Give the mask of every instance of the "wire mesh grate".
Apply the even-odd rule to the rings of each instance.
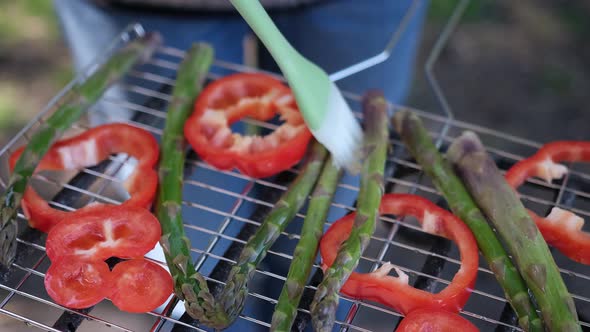
[[[247,238],[254,232],[264,216],[298,172],[297,167],[269,179],[253,179],[234,171],[219,171],[199,160],[193,152],[188,152],[186,164],[183,213],[186,231],[193,245],[192,256],[200,272],[206,276],[213,292],[218,291]],[[88,310],[71,310],[55,304],[44,291],[43,278],[49,263],[44,250],[45,234],[26,226],[26,220],[21,213],[17,258],[11,268],[0,272],[0,314],[26,324],[21,326],[53,331],[210,331],[206,327],[198,325],[185,314],[182,305],[173,297],[164,305],[151,313],[139,315],[120,312],[107,300]],[[382,216],[373,237],[359,264],[358,272],[369,272],[389,261],[409,275],[411,285],[436,293],[446,286],[460,267],[459,252],[452,242],[423,232],[419,224],[410,219],[399,220],[391,216]],[[149,131],[159,140],[164,123],[166,107],[178,64],[184,55],[182,51],[163,46],[147,64],[135,68],[122,83],[113,87],[96,107],[88,112],[101,117],[101,109],[108,108],[112,117],[104,120],[126,122]],[[34,185],[58,209],[73,210],[92,202],[119,203],[128,197],[120,184],[133,168],[133,160],[118,154],[97,166],[66,174],[46,174],[35,176]],[[305,206],[272,248],[255,273],[243,313],[230,330],[264,331],[269,327],[273,309],[285,279],[305,213]],[[413,110],[420,116],[443,152],[452,139],[468,128],[478,133],[501,168],[505,170],[523,157],[533,154],[539,144],[488,129],[419,110]],[[575,168],[566,179],[550,184],[532,178],[520,190],[526,206],[540,213],[546,213],[553,206],[560,206],[585,216],[590,214],[590,173]],[[484,331],[519,330],[511,310],[485,261],[481,258],[476,287],[461,314]],[[387,192],[412,192],[428,198],[446,208],[444,200],[405,149],[396,134],[391,132],[392,151],[386,161]],[[381,305],[343,297],[337,315],[337,329],[356,331],[390,331],[400,322],[401,315]],[[553,251],[565,281],[574,297],[584,329],[590,328],[590,289],[585,287],[590,279],[590,267],[578,264]],[[355,209],[358,179],[346,176],[340,183],[329,213],[325,229],[334,221]],[[3,187],[8,176],[7,163],[9,154],[28,141],[30,135],[56,107],[59,97],[0,152],[0,173]],[[318,259],[314,266],[310,282],[306,288],[295,326],[296,330],[310,330],[308,308],[316,286],[322,278]],[[237,71],[253,71],[250,67],[216,61],[209,79]],[[165,266],[162,250],[156,247],[147,257]],[[121,36],[122,43],[144,33],[137,26]],[[355,110],[360,110],[360,96],[348,93],[346,97]],[[252,120],[243,120],[264,129],[272,130],[276,125]],[[81,121],[70,131],[75,134],[88,127],[87,121]],[[405,107],[390,105],[393,112]],[[8,321],[1,317],[0,327]]]

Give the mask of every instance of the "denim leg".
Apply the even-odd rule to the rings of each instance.
[[[54,4],[67,44],[71,48],[77,70],[92,61],[127,25],[136,22],[141,23],[146,31],[158,31],[163,35],[165,45],[182,49],[187,49],[193,42],[204,41],[211,43],[215,50],[217,58],[238,63],[242,61],[242,42],[245,35],[249,30],[241,18],[236,15],[226,14],[209,14],[199,13],[182,15],[145,13],[121,9],[105,8],[94,5],[90,1],[70,0],[54,0]]]
[[[297,50],[328,72],[332,73],[375,55],[383,50],[412,4],[413,0],[327,0],[315,6],[309,6],[293,12],[275,12],[273,18],[281,30]],[[428,5],[428,0],[419,0],[418,9],[387,61],[336,82],[342,90],[361,94],[368,89],[375,88],[383,90],[388,100],[398,103],[403,102],[407,95],[412,82],[412,74],[417,47],[420,40],[422,26]],[[265,51],[263,55],[262,64],[274,70],[273,62]]]

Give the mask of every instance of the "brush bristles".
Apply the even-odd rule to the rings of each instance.
[[[350,174],[357,174],[360,170],[360,151],[363,139],[363,132],[359,123],[337,87],[332,85],[328,103],[328,110],[325,118],[320,127],[312,132],[315,138],[327,148],[333,156],[334,164],[338,167],[344,167]]]

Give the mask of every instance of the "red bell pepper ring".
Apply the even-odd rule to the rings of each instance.
[[[532,156],[520,161],[508,170],[505,176],[506,180],[515,190],[530,177],[539,177],[550,183],[554,179],[561,179],[568,171],[567,167],[558,163],[562,161],[575,162],[585,161],[590,163],[590,142],[576,141],[556,141],[543,146]],[[572,260],[585,264],[590,264],[590,234],[581,230],[585,220],[573,213],[554,206],[549,215],[542,217],[529,210],[530,215],[537,225],[546,242],[557,249]]]
[[[281,82],[266,74],[250,73],[239,73],[221,78],[208,85],[196,100],[193,113],[186,122],[184,127],[185,137],[199,156],[206,162],[220,170],[238,169],[242,173],[252,177],[268,177],[290,168],[300,161],[304,154],[312,135],[307,127],[298,109],[290,89]],[[242,118],[250,117],[260,121],[271,120],[278,113],[285,122],[270,134],[265,136],[245,136],[232,132],[230,126]]]
[[[374,301],[392,308],[406,315],[417,308],[441,309],[457,313],[466,303],[472,291],[477,276],[479,255],[477,246],[474,236],[466,225],[454,215],[419,196],[408,194],[385,194],[380,205],[380,214],[391,214],[399,216],[412,216],[418,219],[424,231],[453,240],[458,246],[461,258],[461,266],[451,282],[445,289],[435,294],[411,287],[408,283],[408,276],[400,270],[387,263],[374,272],[368,273],[359,273],[353,272],[341,290],[342,293],[354,298]],[[333,262],[341,243],[348,238],[353,224],[355,213],[351,213],[332,224],[321,240],[320,247],[323,269],[327,269]],[[395,269],[399,277],[387,276],[391,269]]]
[[[108,158],[111,154],[125,153],[137,159],[137,164],[132,174],[126,180],[124,185],[131,197],[123,203],[132,206],[149,207],[155,197],[158,181],[157,173],[154,168],[158,160],[159,148],[157,141],[150,133],[142,129],[125,124],[118,123],[104,125],[92,128],[79,135],[59,141],[52,145],[36,169],[36,172],[44,170],[76,170],[86,167],[93,166]],[[23,211],[29,222],[30,226],[44,232],[49,232],[58,222],[66,217],[69,212],[54,209],[29,186],[25,191],[22,202]],[[24,146],[11,155],[9,162],[12,171],[24,149]]]
[[[449,312],[445,310],[435,309],[418,309],[409,313],[401,322],[395,331],[398,332],[479,332],[478,328],[466,319],[454,313]]]
[[[83,208],[68,214],[67,217],[54,226],[48,234],[46,242],[46,252],[51,261],[55,261],[64,256],[76,256],[82,259],[106,260],[111,257],[126,258],[135,258],[142,257],[155,247],[161,236],[161,227],[156,217],[145,208],[126,205],[108,205],[98,204]]]

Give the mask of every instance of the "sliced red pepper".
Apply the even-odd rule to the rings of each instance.
[[[401,322],[395,332],[476,332],[480,331],[477,327],[467,320],[457,314],[452,313],[445,310],[435,309],[418,309],[409,313]]]
[[[354,298],[374,301],[390,307],[404,314],[419,308],[442,309],[453,312],[457,312],[464,306],[470,295],[476,279],[479,259],[478,249],[474,236],[464,223],[454,215],[419,196],[407,194],[388,194],[383,196],[382,202],[380,206],[380,213],[401,216],[412,216],[418,219],[424,231],[453,240],[457,244],[461,258],[461,266],[449,285],[440,292],[435,294],[414,288],[408,284],[408,277],[400,270],[387,263],[372,273],[352,273],[348,280],[341,289],[342,293]],[[355,213],[352,213],[335,222],[321,239],[320,246],[323,268],[327,269],[333,262],[341,243],[347,239],[352,227]],[[390,269],[395,269],[400,277],[388,276]]]
[[[554,179],[561,179],[568,171],[567,167],[558,163],[563,161],[574,162],[590,162],[590,142],[578,141],[556,141],[542,146],[534,155],[519,162],[509,169],[505,176],[507,181],[515,190],[530,177],[539,177],[550,183]],[[554,206],[549,215],[542,217],[529,210],[529,213],[537,225],[547,243],[554,247],[572,260],[585,264],[590,264],[590,234],[582,230],[584,220],[573,213]]]
[[[105,262],[98,260],[84,260],[79,257],[70,257],[66,256],[52,263],[45,275],[44,283],[47,293],[55,302],[68,308],[81,309],[90,307],[100,302],[106,297],[111,295],[114,290],[112,274],[108,266]]]
[[[154,167],[158,161],[159,151],[158,143],[150,133],[142,129],[125,124],[107,124],[90,129],[79,135],[56,142],[48,151],[37,168],[36,172],[44,170],[76,170],[86,167],[93,166],[108,158],[111,154],[125,153],[137,159],[137,164],[134,171],[123,184],[131,196],[124,204],[135,206],[149,207],[154,199],[157,188],[158,178]],[[67,216],[69,212],[54,209],[29,186],[26,190],[22,202],[22,207],[31,227],[47,232],[61,220]],[[10,161],[10,168],[13,169],[24,147],[11,154]]]
[[[155,247],[161,236],[161,229],[157,218],[144,208],[127,205],[105,205],[99,204],[83,208],[69,214],[49,232],[46,242],[46,251],[48,256],[52,261],[57,260],[66,255],[77,256],[83,259],[105,260],[111,257],[128,258],[142,257]]]
[[[110,298],[114,305],[123,311],[136,313],[149,312],[160,306],[169,298],[173,291],[173,281],[170,273],[160,266],[143,258],[126,261],[118,263],[111,272],[108,266],[104,261],[83,259],[79,256],[63,256],[51,264],[45,276],[45,287],[49,295],[55,302],[68,308],[79,309],[87,308],[97,304],[106,298]]]
[[[112,271],[115,285],[115,290],[110,298],[114,305],[123,311],[137,313],[149,312],[157,308],[161,305],[169,298],[173,291],[173,281],[170,273],[160,266],[154,263],[144,259],[134,259],[117,264]]]
[[[288,169],[300,161],[306,150],[311,134],[300,114],[290,89],[278,80],[266,74],[250,73],[240,73],[223,77],[210,84],[205,88],[196,101],[193,113],[184,125],[185,136],[192,147],[204,161],[221,170],[237,169],[244,174],[254,177],[267,177]],[[278,113],[285,122],[272,133],[265,136],[245,136],[231,131],[230,125],[243,118],[250,117],[260,121],[271,120]]]

